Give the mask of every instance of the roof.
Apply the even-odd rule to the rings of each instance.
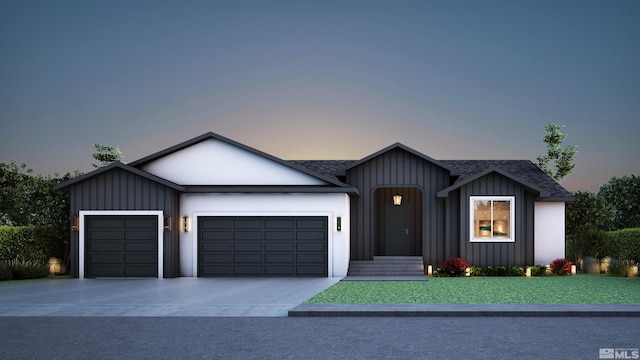
[[[87,179],[112,170],[117,168],[137,175],[179,191],[185,191],[184,187],[144,171],[138,169],[128,165],[117,162],[115,162],[80,176],[58,184],[53,187],[54,190],[63,190],[75,184],[86,180]]]
[[[397,149],[401,149],[427,161],[432,163],[445,169],[449,171],[452,176],[458,175],[457,170],[449,167],[449,166],[441,162],[419,152],[400,143],[395,143],[383,149],[360,160],[351,163],[340,172],[336,175],[344,175],[344,172],[348,171],[348,170],[366,162],[383,154],[391,151]]]
[[[135,167],[140,167],[155,160],[184,149],[204,141],[212,139],[221,141],[249,152],[288,167],[327,182],[332,185],[345,188],[354,189],[349,185],[341,182],[333,175],[328,176],[320,172],[316,172],[306,167],[297,164],[293,162],[283,160],[274,156],[222,136],[213,132],[209,132],[155,153],[130,163],[129,165]]]
[[[449,169],[458,176],[452,185],[448,188],[443,190],[451,191],[489,173],[496,172],[519,183],[530,190],[539,193],[540,200],[549,201],[574,201],[574,196],[547,174],[542,171],[532,162],[527,160],[428,160],[440,164]],[[345,171],[363,162],[354,160],[291,160],[291,162],[327,176],[337,176],[344,175]],[[370,156],[364,159],[370,159]]]
[[[457,185],[461,183],[468,183],[470,178],[487,171],[488,169],[499,170],[500,172],[508,174],[510,178],[524,185],[541,190],[541,200],[574,201],[573,195],[531,161],[529,160],[443,160],[442,162],[450,166],[460,170],[461,175],[452,185]]]

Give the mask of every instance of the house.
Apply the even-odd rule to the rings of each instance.
[[[439,265],[446,257],[459,256],[476,266],[546,264],[555,258],[564,257],[565,237],[565,202],[573,200],[571,194],[529,161],[438,161],[398,143],[357,161],[286,161],[213,133],[207,133],[128,164],[115,163],[57,185],[55,189],[70,192],[73,227],[71,233],[71,276],[77,277],[313,276],[345,277],[351,260],[370,260],[375,256],[421,256],[425,264]]]

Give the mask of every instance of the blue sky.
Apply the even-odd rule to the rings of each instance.
[[[611,177],[640,173],[640,1],[476,1],[443,0],[439,1],[298,1],[30,0],[4,0],[0,2],[0,161],[25,163],[41,174],[91,169],[92,142],[119,146],[129,162],[206,132],[212,131],[284,159],[359,159],[398,141],[437,159],[534,159],[544,151],[544,124],[550,122],[566,125],[566,144],[579,146],[575,171],[561,183],[570,190],[596,190]]]

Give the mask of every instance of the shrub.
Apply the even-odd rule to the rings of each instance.
[[[440,270],[447,276],[459,276],[463,274],[468,266],[467,262],[463,259],[458,257],[454,257],[446,259],[441,265]]]
[[[639,264],[633,260],[619,259],[615,258],[611,259],[608,267],[608,273],[612,275],[619,276],[623,276],[625,277],[630,275],[633,267]]]
[[[630,229],[626,229],[615,231],[605,233],[603,248],[603,257],[609,256],[613,258],[629,259],[638,262],[640,261],[640,228],[634,228]]]
[[[547,267],[544,265],[536,265],[527,267],[531,269],[531,275],[534,276],[543,276],[547,275]]]
[[[525,270],[523,267],[513,266],[496,266],[498,267],[488,266],[484,267],[470,266],[470,275],[473,276],[525,276]]]
[[[570,273],[572,265],[571,261],[565,258],[559,258],[554,260],[553,260],[550,265],[551,270],[553,274],[560,275],[565,275]]]
[[[589,274],[599,274],[601,273],[600,262],[599,260],[593,257],[588,256],[583,258],[582,271],[583,271]]]
[[[6,267],[10,274],[12,279],[28,279],[45,277],[49,275],[49,266],[47,262],[32,260],[28,260],[14,259],[6,262]]]
[[[9,227],[4,227],[0,226],[0,259],[20,259],[45,261],[51,257],[63,258],[65,251],[65,241],[68,235],[68,231],[63,231],[53,228],[31,226]]]
[[[0,261],[0,281],[10,279],[10,275],[11,275],[7,268],[7,267],[4,261]]]

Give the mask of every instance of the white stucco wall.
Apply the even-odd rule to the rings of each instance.
[[[565,257],[565,202],[536,202],[534,206],[535,225],[534,228],[534,259],[535,263],[540,265],[549,264],[553,259]]]
[[[328,220],[328,277],[341,277],[346,276],[349,262],[349,254],[350,242],[349,233],[350,215],[349,196],[345,194],[202,194],[193,194],[187,193],[181,195],[181,217],[188,216],[191,220],[191,232],[181,232],[180,239],[180,276],[192,277],[197,276],[197,217],[202,216],[326,216]],[[336,223],[337,217],[342,217],[342,231],[336,231]]]
[[[216,139],[209,139],[163,157],[143,166],[142,170],[181,185],[326,185],[326,182],[304,173],[246,150]]]

